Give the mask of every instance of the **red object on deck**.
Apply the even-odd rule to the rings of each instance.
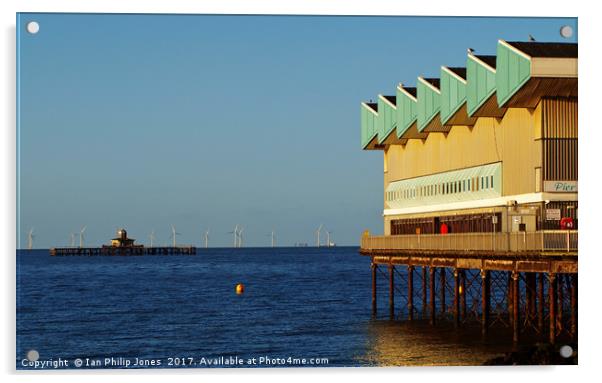
[[[448,225],[444,223],[440,225],[440,234],[447,234],[449,231]]]
[[[574,222],[572,218],[570,217],[563,217],[560,221],[560,228],[563,230],[569,230],[574,228]]]

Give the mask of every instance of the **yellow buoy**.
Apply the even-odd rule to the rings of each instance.
[[[244,285],[241,283],[240,283],[236,285],[235,290],[236,294],[238,295],[242,295],[244,292]]]

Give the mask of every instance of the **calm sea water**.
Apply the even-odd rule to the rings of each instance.
[[[50,257],[47,250],[17,251],[17,369],[30,369],[22,363],[29,349],[38,351],[40,360],[69,360],[71,369],[76,358],[102,361],[100,368],[123,368],[129,359],[131,369],[137,358],[146,362],[160,360],[161,364],[150,368],[177,367],[176,363],[205,368],[211,360],[221,368],[230,357],[245,361],[244,367],[297,366],[300,359],[327,358],[319,366],[438,365],[466,365],[479,364],[510,349],[506,334],[483,344],[474,327],[456,331],[445,325],[433,328],[419,320],[414,323],[387,320],[386,280],[380,279],[379,305],[381,317],[371,318],[371,286],[370,259],[358,255],[358,248],[339,247],[335,248],[277,248],[199,249],[196,256],[90,257]],[[237,282],[245,285],[245,293],[239,297],[234,293]],[[245,364],[251,358],[265,358],[262,365]],[[105,358],[114,358],[110,364],[105,366]]]

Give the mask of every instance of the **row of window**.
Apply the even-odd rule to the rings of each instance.
[[[494,175],[487,176],[473,177],[468,179],[456,181],[446,182],[429,185],[417,186],[409,188],[386,192],[386,200],[390,201],[419,198],[461,193],[492,189],[494,188]]]

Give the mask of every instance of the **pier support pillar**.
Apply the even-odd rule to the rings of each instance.
[[[557,287],[556,280],[556,275],[553,273],[548,273],[549,286],[548,290],[549,296],[548,300],[549,308],[549,341],[552,345],[555,343],[556,333],[556,291]]]
[[[455,267],[453,271],[454,285],[454,291],[453,308],[454,322],[454,326],[457,327],[459,326],[460,303],[459,290],[460,292],[459,270]]]
[[[481,301],[481,333],[483,337],[487,336],[489,326],[490,306],[490,276],[488,270],[481,269],[480,273],[481,279],[481,294],[482,292]]]
[[[519,279],[519,272],[513,271],[511,275],[512,281],[512,302],[513,300],[512,309],[513,310],[512,314],[513,344],[517,346],[519,339],[519,330],[520,332],[519,324],[520,326],[519,317],[520,300]]]
[[[561,333],[564,328],[563,320],[564,298],[564,285],[565,279],[563,274],[557,276],[556,281],[558,288],[557,296],[558,298],[558,302],[556,310],[557,314],[557,333]]]
[[[433,266],[429,266],[429,295],[430,301],[429,305],[430,319],[430,324],[434,326],[436,314],[435,291],[435,284],[436,270]]]
[[[577,339],[577,274],[572,274],[570,277],[570,319],[570,331],[572,339],[575,340]]]
[[[526,284],[525,295],[525,299],[526,305],[525,312],[526,318],[528,323],[532,323],[535,319],[536,315],[536,288],[535,273],[526,273],[525,276]]]
[[[373,263],[371,264],[372,284],[372,300],[371,304],[372,308],[372,316],[376,316],[377,314],[377,282],[376,277],[377,279],[377,264]]]
[[[460,306],[461,320],[466,320],[467,316],[467,311],[466,298],[467,294],[466,287],[466,270],[460,270]]]
[[[422,287],[422,317],[423,319],[427,317],[427,304],[428,306],[427,299],[427,284],[428,286],[427,279],[428,278],[427,273],[426,266],[422,266],[421,270],[422,274],[422,282],[423,280]]]
[[[508,317],[510,325],[510,327],[512,327],[513,317],[513,300],[514,296],[513,293],[512,272],[508,272],[507,275],[507,289],[506,293],[507,301],[507,307]]]
[[[442,315],[445,315],[446,309],[446,303],[445,299],[446,295],[445,293],[446,287],[446,268],[441,266],[440,271],[440,299],[441,311]]]
[[[389,316],[390,320],[394,320],[394,269],[395,271],[394,266],[393,264],[389,264]]]
[[[544,326],[544,309],[545,305],[544,288],[544,279],[545,277],[543,273],[539,273],[537,276],[538,281],[537,292],[538,297],[537,312],[537,326],[540,334],[543,334]]]
[[[408,265],[407,270],[407,275],[408,289],[407,294],[408,294],[407,298],[408,314],[408,320],[413,320],[413,315],[414,311],[413,304],[413,282],[414,266],[410,265]]]

